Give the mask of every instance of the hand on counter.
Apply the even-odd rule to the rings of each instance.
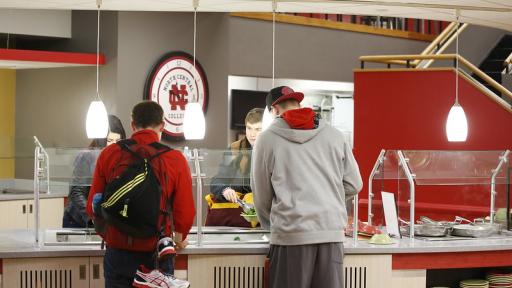
[[[178,251],[184,249],[189,244],[187,239],[183,239],[183,237],[182,233],[176,232],[175,231],[174,239],[173,239],[175,243],[175,249]]]
[[[179,251],[187,247],[188,245],[189,244],[187,239],[184,240],[179,242],[175,242],[176,245],[175,246],[176,251]]]

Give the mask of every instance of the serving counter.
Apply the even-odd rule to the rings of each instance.
[[[428,270],[451,269],[512,266],[512,237],[502,235],[489,238],[447,241],[429,241],[409,238],[393,239],[394,244],[386,245],[374,245],[360,239],[356,244],[351,237],[344,242],[345,252],[345,262],[346,288],[367,287],[426,287]],[[34,247],[33,231],[27,230],[0,231],[0,257],[3,269],[3,288],[12,287],[30,287],[30,283],[49,281],[50,275],[64,279],[73,285],[56,287],[102,287],[102,258],[104,253],[99,244],[89,245],[45,245]],[[188,277],[192,287],[243,287],[232,283],[247,283],[246,287],[263,287],[265,256],[268,250],[268,244],[233,241],[232,243],[216,244],[190,245],[179,254],[176,265],[178,277]]]
[[[442,241],[431,241],[415,238],[414,225],[408,230],[411,237],[393,238],[394,244],[377,246],[362,240],[346,239],[344,267],[345,275],[345,288],[366,288],[451,286],[459,280],[459,272],[488,267],[512,267],[512,238],[509,231],[511,225],[507,213],[500,220],[497,212],[510,210],[510,180],[508,155],[501,152],[458,152],[398,151],[379,156],[373,177],[369,182],[370,196],[366,201],[348,200],[348,219],[355,219],[353,231],[357,231],[359,217],[366,214],[368,222],[380,228],[385,227],[382,204],[376,192],[393,191],[397,201],[397,216],[415,223],[421,212],[416,202],[424,192],[415,186],[454,187],[476,186],[474,195],[481,199],[478,209],[472,209],[476,217],[490,216],[490,222],[504,222],[502,234],[486,238]],[[192,287],[213,288],[230,287],[263,288],[265,280],[265,258],[268,251],[268,231],[248,228],[223,229],[205,225],[213,206],[206,200],[225,187],[250,188],[247,173],[242,173],[240,165],[236,165],[246,154],[235,154],[230,150],[183,149],[183,154],[188,160],[193,177],[194,197],[197,206],[196,225],[190,236],[191,244],[178,255],[176,263],[176,277],[189,279]],[[53,287],[58,288],[103,287],[103,254],[100,238],[89,233],[70,232],[56,225],[47,227],[43,224],[23,230],[0,230],[1,288]],[[4,196],[0,200],[15,200],[7,197],[27,197],[19,200],[27,202],[34,197],[34,214],[31,218],[39,219],[58,209],[61,216],[63,207],[44,205],[45,198],[65,194],[71,186],[89,186],[91,182],[91,166],[76,160],[98,152],[93,150],[56,148],[43,149],[39,142],[39,153],[34,154],[34,188],[39,194]],[[449,279],[428,276],[437,271],[449,271]],[[357,213],[366,205],[369,213]],[[235,217],[243,210],[235,206]],[[446,217],[454,217],[452,210]],[[51,194],[41,193],[49,189]],[[466,209],[469,203],[461,203]]]

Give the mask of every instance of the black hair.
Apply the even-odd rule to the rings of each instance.
[[[126,139],[126,134],[123,126],[122,123],[118,117],[114,115],[109,114],[108,116],[109,128],[109,132],[120,134],[120,139]],[[91,148],[103,148],[107,146],[107,138],[95,138],[97,139],[93,139],[89,146]]]
[[[117,116],[113,115],[108,115],[109,127],[109,132],[120,134],[121,138],[122,139],[126,139],[126,133],[123,126],[121,121]]]

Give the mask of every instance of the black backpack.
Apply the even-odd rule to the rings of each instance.
[[[129,147],[137,144],[133,139],[127,139],[116,143],[124,150],[129,152],[133,155],[135,160],[116,178],[106,185],[100,207],[101,217],[107,224],[112,225],[122,232],[134,238],[145,238],[158,236],[160,232],[159,217],[166,212],[161,210],[160,207],[162,188],[151,166],[151,161],[164,153],[173,150],[162,144],[155,142],[148,145],[158,151],[149,157],[144,158]]]

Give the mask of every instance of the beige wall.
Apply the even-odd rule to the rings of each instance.
[[[143,90],[146,79],[156,61],[167,52],[176,51],[184,51],[193,55],[193,14],[187,13],[124,12],[120,12],[118,26],[118,52],[117,87],[118,91],[116,102],[118,111],[126,111],[120,116],[124,124],[129,122],[129,112],[132,106],[143,99]],[[199,13],[198,18],[196,58],[203,67],[207,77],[209,88],[209,101],[206,116],[207,129],[205,139],[201,141],[185,141],[168,143],[173,146],[180,146],[218,148],[226,147],[227,130],[224,125],[227,121],[227,90],[229,55],[228,15],[224,13]]]
[[[16,70],[10,70],[0,69],[0,179],[5,178],[14,178],[14,164],[15,166],[14,155],[15,152],[14,147],[15,125],[15,100],[16,78]]]

